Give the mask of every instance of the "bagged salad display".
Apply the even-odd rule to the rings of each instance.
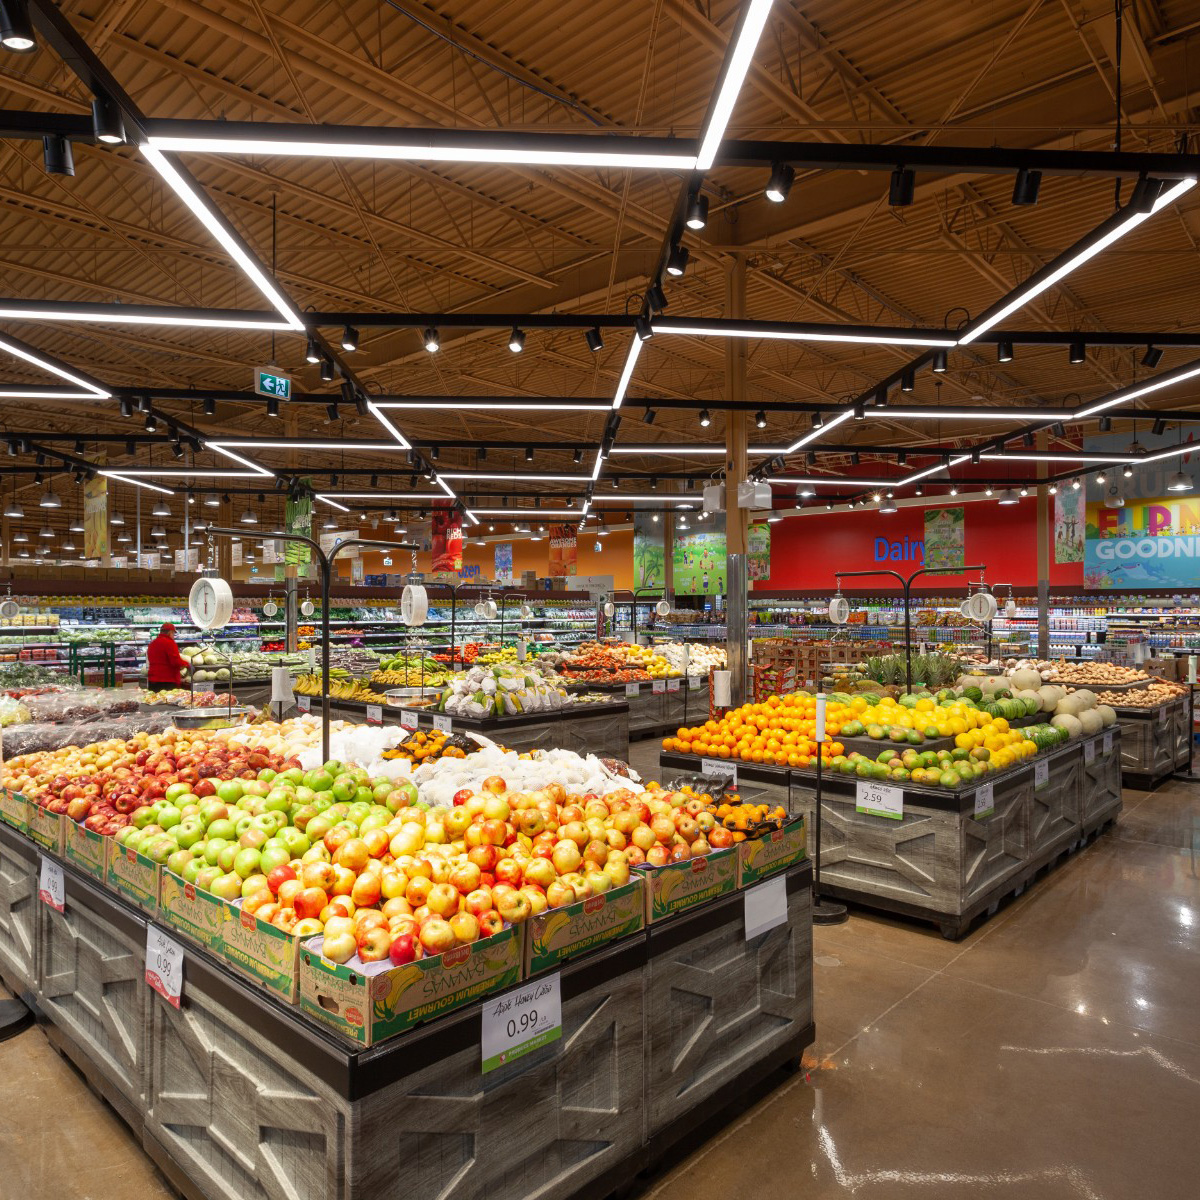
[[[514,716],[518,714],[555,711],[571,705],[572,697],[536,672],[521,666],[497,666],[487,667],[476,666],[456,676],[442,694],[436,706],[437,711],[451,715],[480,718]]]

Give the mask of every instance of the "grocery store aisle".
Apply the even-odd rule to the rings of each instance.
[[[816,1043],[804,1072],[791,1078],[646,1185],[645,1196],[659,1200],[730,1200],[750,1194],[794,1200],[1012,1197],[1018,1200],[1189,1200],[1196,1195],[1192,1146],[1200,1093],[1200,836],[1200,787],[1173,782],[1152,795],[1127,790],[1119,826],[1041,881],[976,932],[956,945],[919,926],[857,913],[846,925],[816,930]],[[124,1126],[35,1030],[0,1045],[0,1196],[77,1200],[158,1199],[172,1194]],[[638,743],[631,757],[647,769],[656,755],[655,743]]]

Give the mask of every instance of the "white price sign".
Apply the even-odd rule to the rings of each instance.
[[[1090,765],[1094,763],[1096,756],[1096,747],[1095,740],[1091,739],[1084,743],[1083,748],[1083,757],[1086,764]]]
[[[147,924],[147,937],[145,978],[148,985],[156,991],[175,1007],[179,1008],[183,989],[184,951],[182,946],[153,925]]]
[[[652,694],[665,694],[666,690],[666,680],[654,680],[652,683]]]
[[[482,1013],[482,1073],[488,1073],[562,1037],[561,996],[560,976],[558,972],[531,981],[523,986],[486,1001]]]
[[[370,725],[382,725],[382,705],[366,705],[366,723]]]
[[[727,779],[731,787],[737,787],[737,763],[716,759],[702,758],[701,763],[701,774],[706,777]]]
[[[60,912],[64,912],[65,902],[65,885],[62,866],[41,855],[40,860],[38,895],[39,900]]]
[[[781,875],[744,891],[745,937],[748,941],[781,924],[786,924],[788,918],[785,878]]]
[[[903,790],[899,787],[883,785],[874,781],[858,780],[856,787],[856,812],[900,820],[903,816]]]
[[[1159,707],[1157,714],[1157,719],[1159,723],[1164,723],[1167,718],[1167,706],[1164,705]]]
[[[679,692],[681,685],[681,680],[677,678],[674,678],[667,681],[667,690],[670,692]]]
[[[1106,732],[1103,736],[1103,742],[1104,752],[1106,755],[1111,753],[1113,748],[1113,736],[1112,732]]]
[[[688,676],[688,684],[689,690],[699,690],[701,685],[701,679],[697,676]]]
[[[400,713],[399,719],[401,727],[408,730],[414,730],[418,728],[418,713],[412,710],[402,709]]]
[[[625,694],[627,698],[637,697],[640,693],[640,684],[636,683],[627,683],[625,686]]]
[[[1034,783],[1035,789],[1040,789],[1048,784],[1049,776],[1049,763],[1044,761],[1034,763]]]
[[[977,820],[990,815],[994,812],[994,783],[987,783],[976,789],[974,805],[974,816]]]
[[[297,707],[302,711],[307,713],[311,711],[311,698],[307,696],[299,696],[297,699]]]
[[[452,720],[450,716],[444,715],[433,715],[433,728],[438,731],[448,735],[452,732]]]

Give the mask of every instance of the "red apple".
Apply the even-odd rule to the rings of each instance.
[[[294,908],[298,919],[316,918],[329,902],[328,894],[320,887],[306,887],[295,897]]]
[[[389,950],[389,959],[394,966],[401,966],[413,962],[417,957],[418,943],[412,933],[403,933],[393,938]]]

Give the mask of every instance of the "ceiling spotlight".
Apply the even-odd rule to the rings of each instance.
[[[786,200],[791,189],[795,175],[794,169],[788,164],[777,163],[773,165],[768,183],[764,193],[766,198],[773,203],[781,203]]]
[[[1169,477],[1167,485],[1167,490],[1174,492],[1181,492],[1190,491],[1193,486],[1192,478],[1186,474],[1180,471]]]
[[[56,135],[43,136],[43,155],[45,171],[51,175],[73,177],[75,173],[73,155],[69,141],[64,137]]]
[[[915,385],[915,373],[912,367],[902,369],[901,375],[900,390],[905,393],[910,393],[914,391]]]
[[[993,495],[993,489],[990,485],[985,487],[985,496],[989,497]]]
[[[1086,347],[1084,343],[1076,341],[1069,344],[1069,362],[1074,365],[1083,364],[1086,359]]]
[[[891,513],[895,513],[898,509],[896,502],[890,496],[881,501],[878,512],[886,514]]]
[[[526,335],[522,330],[513,325],[508,343],[508,348],[513,353],[519,353],[523,351]]]
[[[1099,432],[1104,433],[1110,432],[1112,427],[1111,417],[1105,416],[1100,418],[1098,425]]]
[[[656,283],[647,290],[647,303],[652,314],[661,314],[668,306],[668,301],[664,291],[660,284]]]
[[[204,415],[210,417],[215,416],[216,401],[211,398],[205,398],[202,402],[202,410]]]
[[[1052,423],[1051,429],[1054,434],[1059,437],[1065,437],[1065,426],[1061,421]]]
[[[179,442],[172,445],[172,455],[177,460],[184,458],[184,451],[182,446]],[[278,414],[270,414],[274,416]]]
[[[936,350],[933,356],[931,369],[935,373],[946,373],[948,366],[948,357],[946,349]]]
[[[1029,494],[1028,488],[1026,486],[1022,486],[1019,490],[1019,495],[1022,497],[1027,497]]]
[[[61,500],[57,494],[49,486],[46,491],[39,500],[39,507],[43,508],[52,509],[61,508],[62,504]]]
[[[1099,471],[1096,476],[1096,482],[1101,485],[1105,484],[1107,477],[1104,471]]]
[[[355,392],[354,397],[355,408],[358,415],[364,417],[368,415],[370,411],[368,402],[365,395],[360,392]]]
[[[640,341],[644,342],[653,338],[653,328],[649,319],[642,315],[635,317],[635,329],[636,335]]]
[[[656,418],[656,411],[651,408],[647,408],[643,414],[643,422],[649,425],[653,424]]]
[[[273,397],[268,397],[266,403],[266,415],[271,418],[279,418],[279,402],[277,398]]]
[[[525,460],[529,462],[533,461],[534,456],[534,452],[532,447],[527,446],[525,452]]]
[[[427,352],[434,353],[438,352],[440,348],[440,342],[438,332],[435,327],[427,327],[423,333],[423,343]]]
[[[865,420],[865,409],[863,403],[856,403],[853,407],[853,419],[857,421]]]
[[[338,403],[336,401],[326,406],[327,417],[331,421],[337,421],[340,417],[340,412]]]
[[[678,278],[685,273],[690,254],[687,247],[676,243],[671,249],[668,258],[666,268],[668,274]]]
[[[146,417],[144,424],[144,428],[146,432],[153,433],[157,431],[157,420],[152,414]]]
[[[690,195],[687,209],[686,224],[688,228],[697,231],[702,230],[706,227],[708,215],[709,203],[708,198],[698,193]]]
[[[172,515],[170,509],[164,499],[158,499],[153,506],[151,510],[151,515],[155,517],[161,517],[168,518]]]
[[[893,207],[905,207],[913,204],[915,187],[915,176],[913,170],[898,166],[891,174],[889,189],[889,205]]]
[[[0,0],[0,43],[8,50],[21,53],[30,52],[35,48],[36,42],[28,11],[26,0]]]
[[[372,473],[369,482],[372,489],[378,488],[379,484],[379,477],[377,473]]]
[[[652,513],[651,519],[653,523],[657,523],[659,519],[658,513]]]
[[[341,347],[348,352],[353,352],[357,351],[359,343],[359,334],[356,329],[346,324],[343,330],[341,340]]]
[[[1081,480],[1077,478],[1074,478],[1071,483],[1072,489],[1077,491],[1080,490],[1081,484]]]
[[[706,428],[711,425],[711,418],[708,408],[701,409],[699,416],[699,422],[700,426]]]
[[[958,495],[958,490],[957,486],[952,484],[949,490],[949,494],[953,497]]]
[[[219,497],[215,494],[206,494],[203,503],[204,506],[209,507],[219,507],[220,503]]]
[[[1055,483],[1051,483],[1049,486],[1048,491],[1050,495],[1056,495],[1058,491],[1058,485]]]
[[[602,333],[599,327],[594,327],[585,331],[585,340],[590,351],[597,352],[603,348],[604,344]]]
[[[1141,364],[1148,368],[1155,368],[1159,363],[1163,354],[1162,350],[1152,345],[1148,345],[1146,350],[1141,359]]]
[[[1122,471],[1123,477],[1127,479],[1132,477],[1134,473],[1134,467],[1130,464],[1125,464]]]
[[[321,361],[322,356],[316,340],[312,335],[308,335],[305,358],[308,363],[315,364]]]
[[[758,429],[764,429],[767,424],[766,412],[760,409],[755,413],[755,424]]]
[[[1037,204],[1042,176],[1042,171],[1020,168],[1015,179],[1011,203],[1016,206],[1031,206]]]
[[[1002,363],[1010,362],[1013,357],[1013,345],[1011,341],[1005,340],[1000,340],[997,345],[997,360]]]
[[[1156,418],[1153,424],[1153,431],[1154,436],[1161,436],[1165,430],[1165,421],[1161,418]]]
[[[573,454],[573,462],[577,464],[581,463],[582,459],[582,450],[576,449]]]
[[[248,508],[244,510],[239,519],[240,523],[250,525],[254,525],[258,523],[258,518],[254,511]]]
[[[1003,491],[998,500],[998,504],[1006,506],[1013,505],[1019,503],[1019,497],[1013,489],[1009,488]]]
[[[334,366],[333,361],[327,358],[322,358],[320,366],[320,377],[323,382],[331,382],[334,378]]]

